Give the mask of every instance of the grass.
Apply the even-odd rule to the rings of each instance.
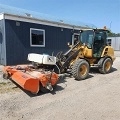
[[[0,86],[10,84],[12,82],[2,82],[1,81]]]
[[[1,81],[0,85],[6,85],[8,83],[2,82]]]

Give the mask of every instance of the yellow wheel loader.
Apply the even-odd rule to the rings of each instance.
[[[110,72],[112,66],[114,59],[115,61],[114,50],[108,42],[108,40],[107,38],[110,31],[106,29],[82,29],[81,31],[80,29],[79,40],[75,42],[77,43],[74,45],[70,45],[70,49],[66,52],[65,53],[61,52],[59,52],[56,56],[57,60],[57,64],[60,73],[64,73],[67,69],[71,69],[71,72],[73,76],[76,80],[86,79],[88,77],[89,73],[90,67],[95,66],[97,66],[100,72],[100,73],[105,74]]]

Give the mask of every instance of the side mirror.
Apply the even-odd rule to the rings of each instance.
[[[80,30],[80,33],[84,32],[82,31],[84,30]]]
[[[107,45],[111,46],[111,43],[112,39],[107,39]]]

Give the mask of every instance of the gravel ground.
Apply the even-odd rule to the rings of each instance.
[[[68,76],[60,80],[56,88],[52,93],[48,93],[46,94],[40,93],[36,96],[33,95],[21,89],[10,81],[9,80],[5,81],[4,81],[1,76],[0,83],[0,120],[57,120],[110,120],[120,120],[120,66],[120,53],[119,51],[115,52],[115,53],[117,57],[113,65],[113,68],[111,73],[104,75],[99,73],[97,69],[93,68],[91,69],[89,78],[85,80],[79,81],[74,80],[74,78]]]

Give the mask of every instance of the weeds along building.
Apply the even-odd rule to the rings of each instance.
[[[52,55],[52,52],[55,56],[59,51],[66,51],[68,48],[67,43],[70,42],[74,45],[74,38],[77,38],[79,34],[79,30],[82,28],[94,28],[96,27],[92,24],[86,24],[79,22],[73,22],[65,20],[60,20],[55,18],[48,15],[35,12],[8,6],[0,4],[0,64],[5,65],[13,65],[18,64],[27,63],[27,57],[28,53],[37,53],[41,54],[43,53],[47,54]]]

